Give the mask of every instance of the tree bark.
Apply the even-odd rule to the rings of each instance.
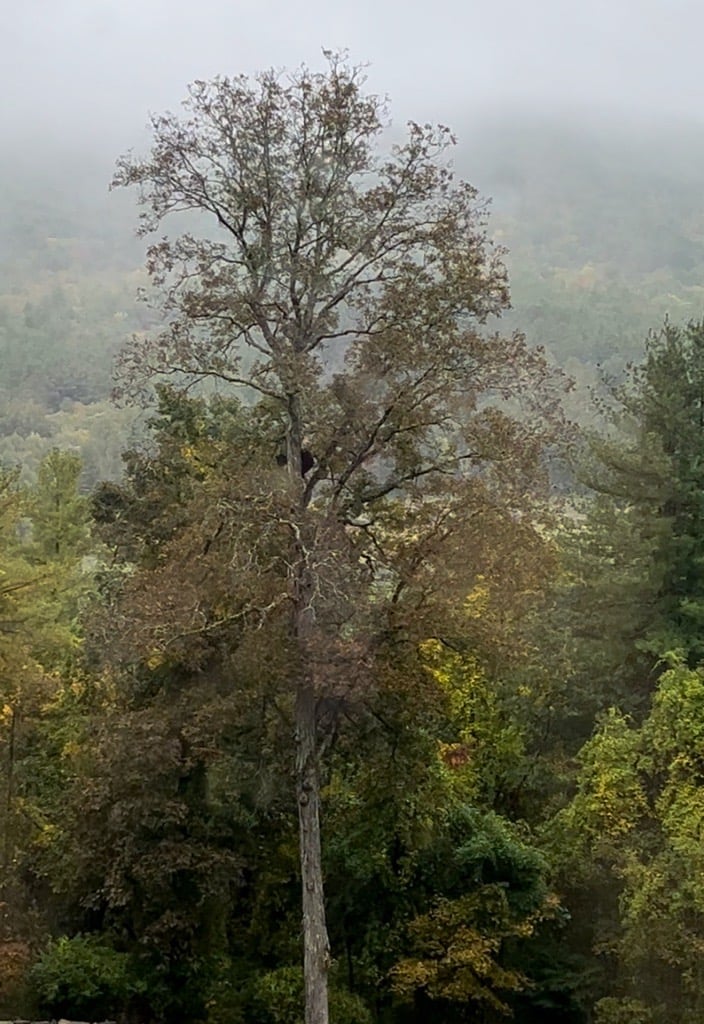
[[[289,393],[288,400],[287,460],[289,476],[296,509],[295,556],[292,562],[293,605],[292,626],[298,652],[298,677],[295,708],[295,763],[302,897],[302,928],[304,957],[305,1024],[328,1024],[328,973],[330,958],[325,910],[320,821],[320,787],[316,700],[312,662],[315,626],[313,599],[315,584],[310,563],[312,545],[306,531],[306,505],[301,467],[303,435],[300,401],[298,393]]]
[[[296,704],[296,765],[302,893],[302,922],[304,953],[305,1024],[328,1024],[328,1002],[327,979],[329,963],[329,948],[325,912],[321,853],[320,816],[320,793],[316,735],[316,701],[312,686],[303,683],[298,690]]]

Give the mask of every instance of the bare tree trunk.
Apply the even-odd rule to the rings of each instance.
[[[287,462],[293,493],[297,495],[298,522],[294,545],[296,550],[293,562],[293,604],[292,625],[299,657],[295,710],[296,776],[302,897],[302,924],[304,956],[305,1024],[328,1024],[328,973],[330,958],[325,911],[320,822],[320,785],[315,692],[312,664],[315,618],[312,602],[315,589],[310,562],[312,553],[305,527],[306,517],[303,480],[301,469],[302,433],[299,397],[292,393],[289,397],[289,421],[287,435]]]
[[[328,987],[329,947],[325,914],[321,851],[320,818],[320,792],[316,742],[316,705],[313,687],[303,684],[298,690],[296,704],[296,775],[298,808],[302,891],[302,910],[305,994],[305,1024],[328,1024]]]

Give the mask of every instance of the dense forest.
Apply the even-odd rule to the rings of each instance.
[[[457,150],[446,130],[417,125],[391,147],[357,71],[332,56],[328,74],[198,83],[191,92],[190,122],[155,117],[149,156],[119,161],[111,194],[89,159],[2,169],[0,266],[0,1013],[162,1024],[327,1024],[358,1024],[495,1024],[694,1024],[704,1016],[704,847],[704,229],[702,141],[688,127],[644,128],[507,118],[459,131]]]

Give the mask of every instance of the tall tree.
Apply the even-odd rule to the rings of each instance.
[[[615,708],[602,717],[595,734],[579,754],[580,769],[574,798],[553,822],[557,866],[589,893],[589,920],[598,957],[606,966],[603,998],[598,1006],[597,1020],[651,1020],[660,1024],[698,1020],[702,1014],[702,972],[700,952],[704,930],[701,835],[704,806],[702,798],[702,709],[704,705],[704,679],[702,671],[676,662],[659,677],[648,716],[639,727]],[[613,1013],[622,1003],[621,1016],[608,1016]],[[632,1016],[625,1013],[630,1003]]]
[[[485,234],[485,208],[470,185],[455,181],[447,159],[454,139],[447,129],[410,124],[406,141],[377,156],[386,116],[383,102],[364,93],[362,72],[330,54],[328,71],[197,82],[190,89],[185,119],[169,114],[153,118],[153,151],[145,158],[121,158],[113,184],[139,187],[142,233],[154,232],[171,213],[190,214],[193,231],[155,241],[148,250],[148,270],[159,292],[165,328],[150,338],[135,340],[122,357],[122,389],[133,394],[151,379],[167,376],[186,387],[208,380],[244,387],[281,446],[266,460],[262,447],[236,453],[241,467],[228,479],[203,471],[205,523],[189,533],[192,564],[211,568],[209,600],[203,601],[194,580],[150,607],[152,619],[166,613],[174,629],[150,634],[173,656],[186,635],[212,638],[225,623],[239,623],[235,644],[270,633],[270,663],[293,694],[303,914],[306,1024],[326,1024],[329,953],[324,904],[320,833],[321,705],[371,681],[375,656],[392,642],[406,644],[453,629],[446,596],[465,594],[478,570],[491,564],[486,537],[493,531],[510,549],[512,537],[531,535],[545,447],[552,440],[559,387],[540,355],[527,349],[522,338],[482,337],[480,325],[507,305],[506,272]],[[189,556],[187,538],[181,536],[180,572]]]
[[[692,666],[704,657],[701,632],[704,610],[704,455],[704,321],[692,321],[682,327],[667,322],[662,330],[649,339],[645,361],[636,376],[639,402],[636,406],[644,431],[655,438],[668,462],[665,491],[659,511],[670,529],[662,553],[664,577],[662,591],[664,645],[683,648]]]
[[[76,627],[78,600],[87,593],[90,582],[80,569],[80,554],[85,551],[86,518],[74,489],[81,462],[69,457],[72,470],[63,482],[61,506],[77,513],[73,522],[67,517],[62,524],[60,544],[41,542],[45,526],[51,533],[58,526],[53,499],[47,509],[42,501],[42,484],[33,492],[19,486],[19,471],[0,471],[0,793],[0,942],[26,950],[25,940],[34,939],[44,914],[31,882],[33,845],[52,819],[52,811],[60,799],[61,775],[57,721],[61,719],[65,728],[77,677],[70,674],[81,642]],[[41,463],[40,476],[46,484],[46,463]],[[7,995],[0,977],[0,1000]],[[64,453],[55,453],[52,460],[61,462]]]
[[[53,448],[42,460],[38,469],[37,482],[32,495],[32,506],[33,534],[36,541],[39,558],[55,561],[79,557],[88,549],[88,503],[86,498],[79,493],[79,481],[83,466],[81,458],[76,453]]]
[[[614,390],[613,418],[619,429],[616,438],[595,443],[597,464],[589,482],[629,517],[646,546],[650,546],[650,580],[642,579],[650,609],[642,618],[642,627],[636,639],[646,644],[657,658],[670,649],[683,651],[692,667],[704,657],[701,628],[704,611],[704,510],[704,473],[704,321],[693,321],[681,326],[669,322],[648,337],[644,362],[634,367],[624,383]]]

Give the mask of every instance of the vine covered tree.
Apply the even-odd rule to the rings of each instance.
[[[329,953],[324,901],[320,833],[321,761],[332,704],[373,684],[381,658],[393,647],[397,664],[427,636],[450,636],[467,628],[462,600],[481,574],[489,586],[502,576],[523,594],[542,543],[536,531],[547,447],[557,436],[561,383],[521,337],[488,336],[482,327],[508,304],[506,271],[486,235],[486,209],[473,187],[454,179],[448,158],[454,139],[447,128],[410,123],[406,139],[379,156],[386,120],[385,104],[364,91],[363,72],[330,53],[327,70],[197,81],[190,89],[184,118],[171,114],[152,118],[153,146],[146,158],[126,156],[119,161],[113,185],[139,188],[142,234],[153,234],[173,213],[192,230],[151,242],[147,263],[165,325],[152,336],[135,338],[121,358],[120,392],[134,396],[164,378],[178,389],[205,382],[241,388],[248,405],[236,452],[180,449],[179,458],[199,459],[200,494],[190,492],[191,526],[177,518],[171,535],[160,539],[147,572],[126,582],[122,613],[127,619],[130,594],[141,626],[133,643],[145,662],[163,657],[203,664],[219,639],[249,658],[253,647],[263,652],[257,672],[277,674],[293,705],[302,894],[306,1024],[326,1024]],[[447,598],[457,597],[455,622]]]

